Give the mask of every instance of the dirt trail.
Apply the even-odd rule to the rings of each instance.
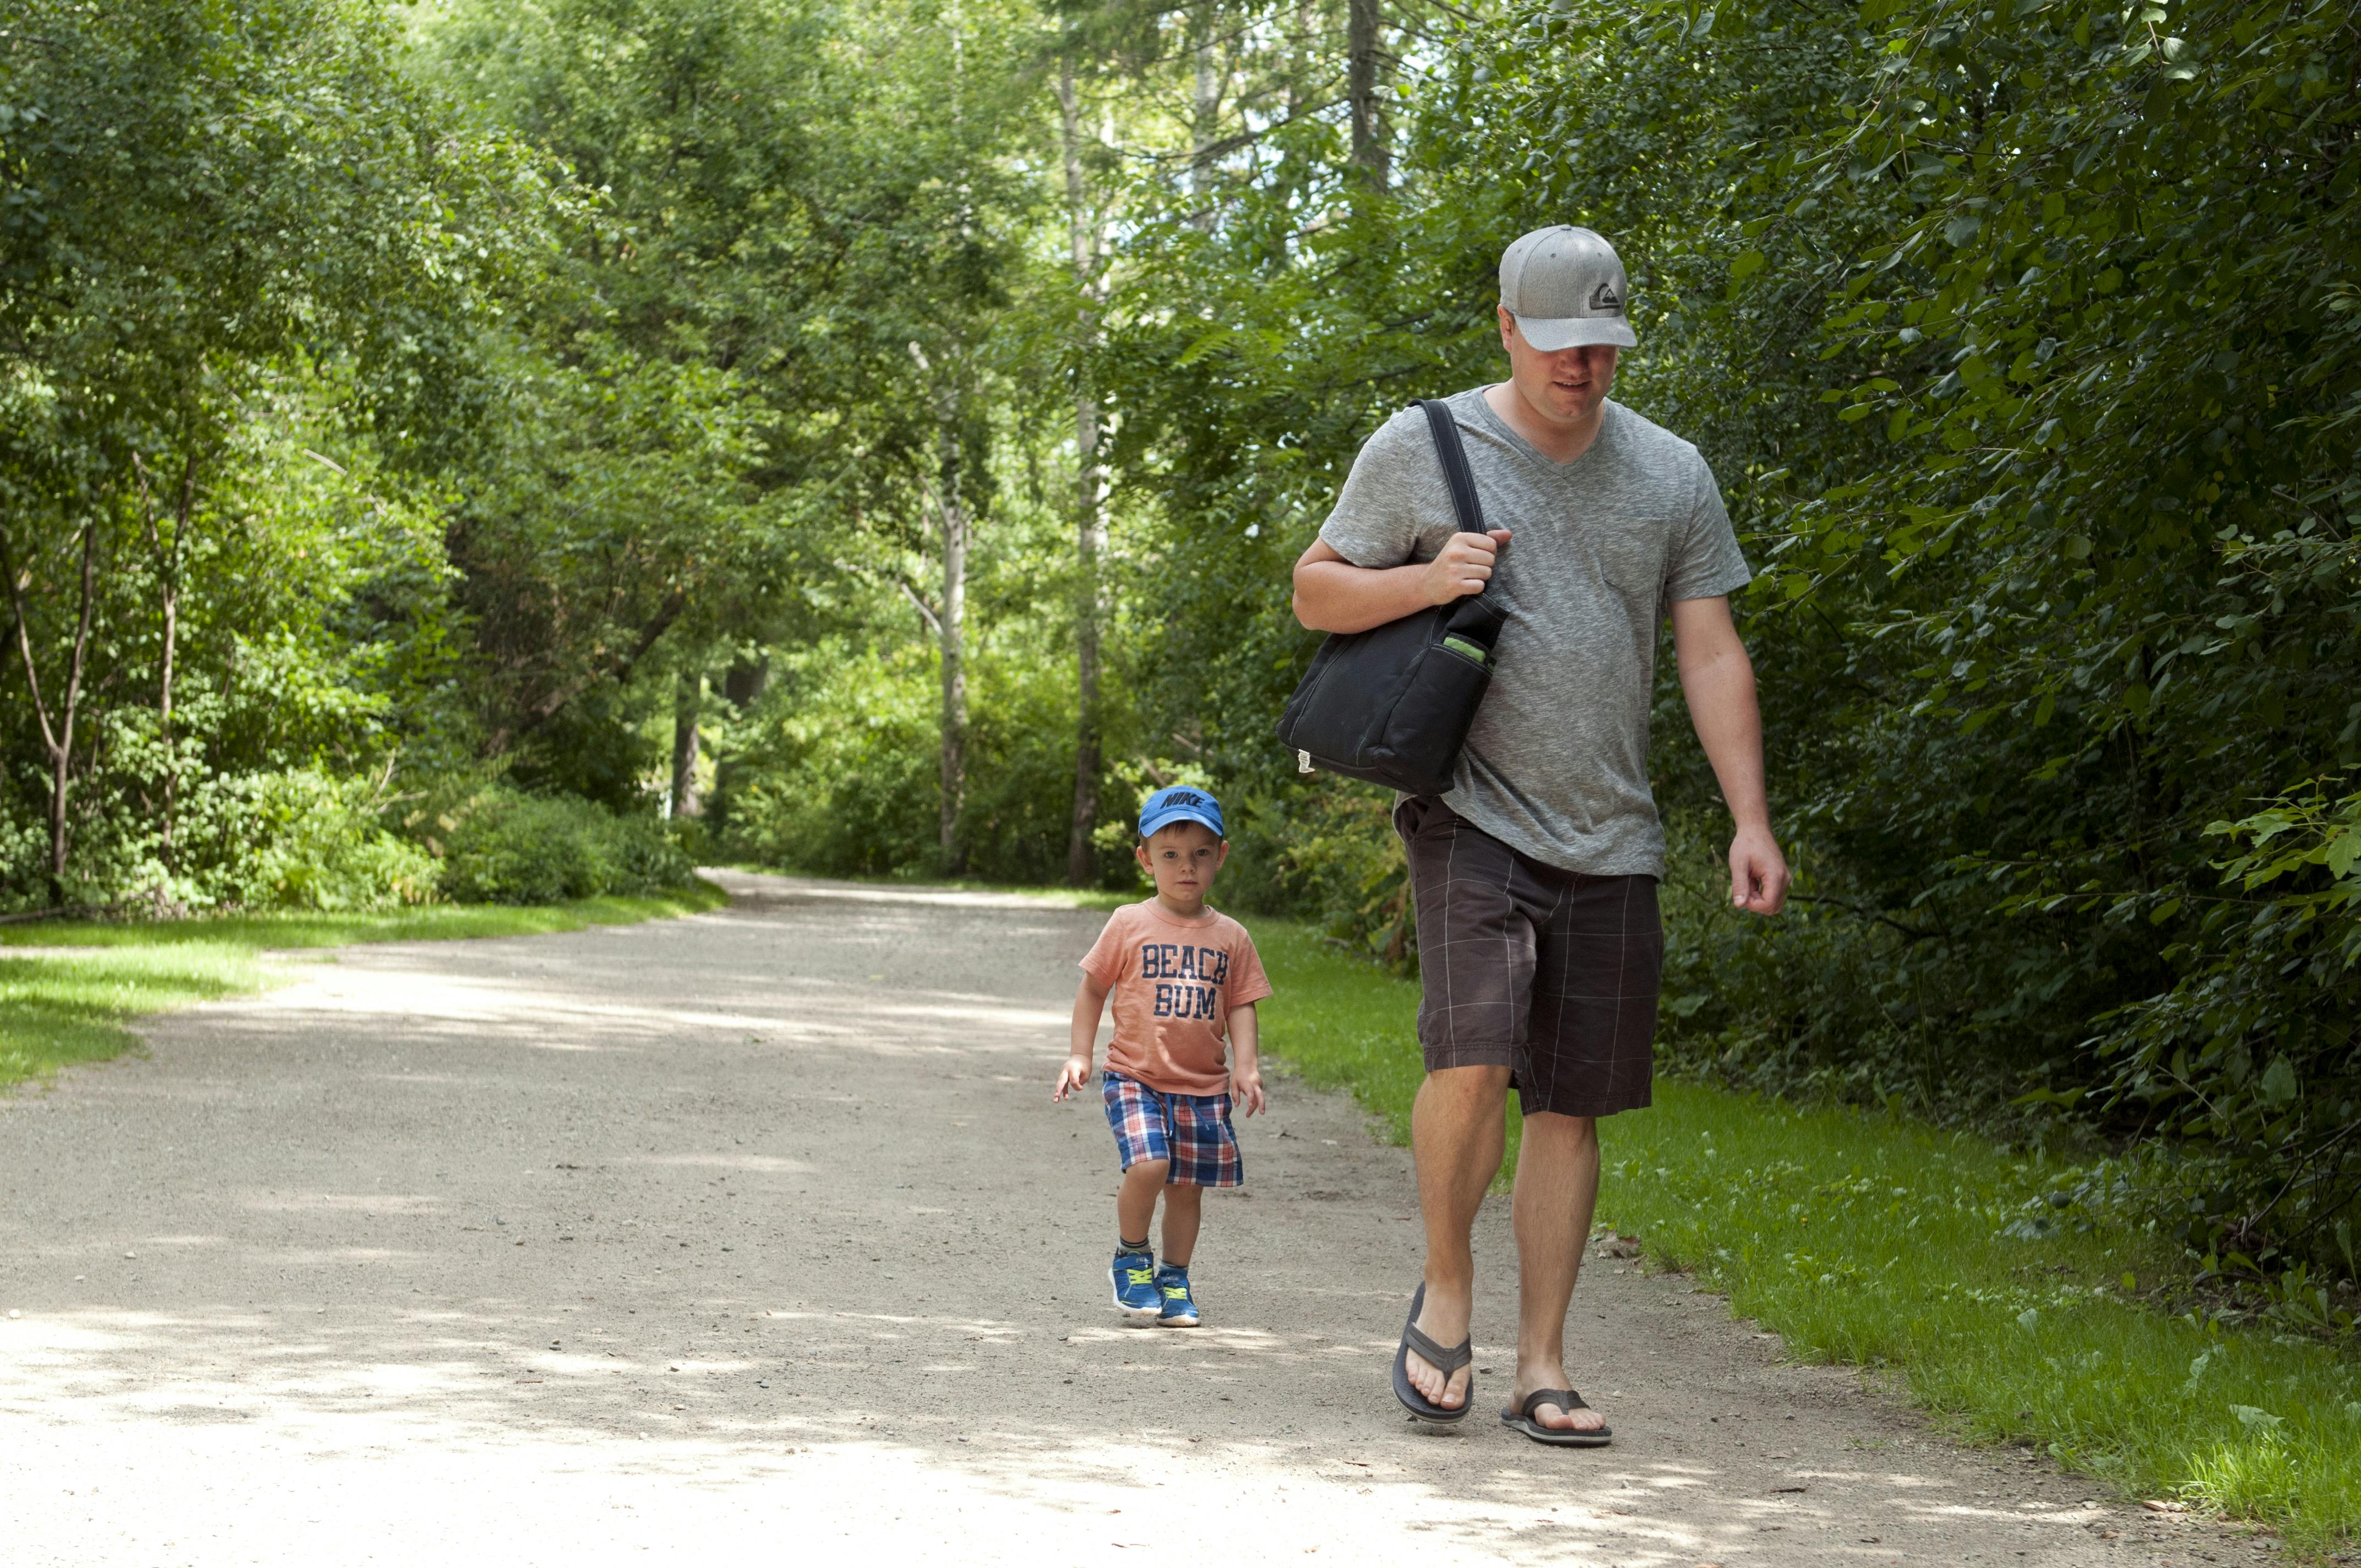
[[[1407,1155],[1372,1143],[1350,1103],[1280,1081],[1274,1113],[1244,1127],[1250,1190],[1213,1199],[1196,1271],[1207,1325],[1192,1332],[1122,1327],[1104,1299],[1115,1169],[1100,1109],[1047,1102],[1079,957],[1101,918],[1027,900],[729,876],[739,903],[703,916],[555,937],[351,948],[272,996],[181,1014],[148,1031],[151,1052],[0,1104],[0,1559],[10,1564],[594,1564],[671,1562],[1110,1563],[1144,1548],[1170,1562],[1574,1563],[1595,1564],[2189,1564],[2257,1559],[2251,1539],[2112,1503],[2027,1460],[1949,1447],[1837,1370],[1792,1366],[1717,1299],[1602,1256],[1576,1299],[1574,1376],[1620,1434],[1607,1452],[1547,1452],[1499,1428],[1512,1263],[1504,1212],[1487,1210],[1479,1234],[1479,1417],[1448,1438],[1405,1427],[1384,1372],[1417,1255]]]

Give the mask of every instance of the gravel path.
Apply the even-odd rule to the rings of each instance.
[[[1279,1080],[1271,1114],[1244,1126],[1250,1189],[1212,1200],[1196,1271],[1207,1325],[1192,1332],[1123,1327],[1104,1299],[1115,1170],[1099,1107],[1049,1104],[1078,958],[1102,917],[1027,900],[725,875],[739,902],[706,916],[562,936],[349,948],[269,997],[194,1009],[149,1029],[150,1052],[0,1102],[0,1559],[9,1564],[596,1564],[686,1562],[1111,1563],[1145,1550],[1170,1563],[1726,1564],[2188,1564],[2257,1561],[2257,1541],[2111,1502],[2019,1455],[1953,1449],[1838,1370],[1794,1366],[1715,1299],[1602,1254],[1575,1302],[1575,1377],[1620,1433],[1607,1452],[1546,1452],[1488,1419],[1505,1390],[1511,1260],[1504,1204],[1482,1220],[1478,1415],[1460,1435],[1424,1437],[1399,1419],[1384,1375],[1417,1255],[1408,1156],[1372,1143],[1349,1102]]]

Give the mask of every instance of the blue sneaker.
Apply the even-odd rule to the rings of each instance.
[[[1159,1277],[1150,1253],[1119,1252],[1115,1255],[1110,1271],[1115,1305],[1128,1317],[1154,1319],[1162,1311],[1162,1299],[1155,1283]]]
[[[1186,1266],[1167,1265],[1156,1271],[1153,1283],[1160,1300],[1159,1325],[1170,1327],[1193,1327],[1199,1325],[1200,1316],[1192,1296]]]

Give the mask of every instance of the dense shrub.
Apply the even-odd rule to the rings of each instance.
[[[2112,1139],[2171,1145],[2160,1202],[2194,1243],[2273,1266],[2270,1248],[2348,1268],[2361,1157],[2354,840],[2336,804],[2361,763],[2354,422],[2361,404],[2361,312],[2355,309],[2361,110],[2348,91],[2361,60],[2348,9],[2298,0],[2193,0],[2115,13],[2072,3],[1808,0],[1785,5],[1553,4],[1522,5],[1490,75],[1513,82],[1492,165],[1543,137],[1568,152],[1538,170],[1535,213],[1591,222],[1624,241],[1645,320],[1620,393],[1706,444],[1763,576],[1747,597],[1782,814],[1804,874],[1792,917],[1773,924],[1717,918],[1702,898],[1673,956],[1675,1056],[1741,1083],[1925,1104],[1988,1120],[2009,1100],[2068,1111]],[[1713,804],[1677,761],[1664,791],[1705,821]]]
[[[383,829],[370,807],[368,781],[338,781],[307,771],[220,782],[209,793],[207,819],[218,824],[220,841],[234,852],[223,855],[200,884],[209,902],[247,908],[357,909],[427,902],[434,894],[438,869],[431,854]]]
[[[919,643],[862,651],[828,641],[781,658],[762,700],[731,734],[727,770],[712,809],[728,852],[754,861],[833,875],[918,876],[941,874],[938,662],[931,648]],[[971,659],[964,796],[960,824],[968,875],[999,883],[1053,883],[1064,880],[1073,788],[1073,671],[1071,662],[1003,659],[984,651]],[[1130,821],[1137,800],[1125,778],[1111,776],[1102,795],[1101,821]],[[1103,861],[1120,883],[1129,845],[1102,838]]]
[[[83,904],[137,913],[170,914],[229,909],[367,909],[426,902],[434,896],[439,869],[431,852],[384,829],[377,814],[375,780],[335,778],[314,769],[224,774],[193,772],[180,782],[168,839],[157,811],[90,813],[82,822],[74,884]],[[38,821],[0,819],[0,884],[22,891],[18,903],[38,906],[46,847]]]
[[[939,798],[933,663],[921,649],[858,654],[825,644],[782,661],[759,707],[741,729],[716,806],[730,852],[755,861],[830,874],[879,876],[935,867]]]
[[[1248,786],[1232,793],[1225,805],[1232,854],[1223,875],[1219,903],[1241,912],[1290,914],[1317,922],[1332,938],[1401,970],[1415,962],[1416,937],[1402,845],[1390,826],[1391,793],[1368,785],[1324,775],[1274,789]]]
[[[532,905],[606,894],[644,894],[684,884],[694,875],[690,861],[660,821],[652,817],[620,815],[576,796],[531,796],[499,789],[486,793],[451,815],[440,886],[445,894],[457,902]]]

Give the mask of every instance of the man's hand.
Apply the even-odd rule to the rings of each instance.
[[[1231,1079],[1231,1092],[1234,1104],[1242,1116],[1252,1116],[1265,1108],[1265,1097],[1258,1066],[1244,1065],[1234,1070]]]
[[[1323,539],[1315,538],[1297,562],[1293,575],[1293,605],[1300,622],[1309,630],[1347,633],[1361,631],[1482,590],[1495,569],[1499,550],[1510,542],[1510,531],[1503,529],[1481,535],[1457,531],[1433,561],[1383,568],[1356,567]]]
[[[1455,532],[1438,555],[1427,565],[1421,587],[1426,603],[1439,606],[1482,591],[1496,569],[1498,552],[1510,542],[1511,532],[1501,528],[1482,535],[1463,531]]]
[[[1769,828],[1758,825],[1741,828],[1733,838],[1729,853],[1733,907],[1763,916],[1777,915],[1783,907],[1790,874],[1783,855]]]
[[[1697,732],[1738,827],[1729,852],[1733,907],[1763,916],[1777,915],[1783,906],[1790,874],[1772,831],[1764,775],[1761,721],[1752,663],[1736,631],[1726,596],[1674,601],[1669,608],[1679,674]]]
[[[1088,1083],[1092,1070],[1091,1058],[1084,1057],[1070,1056],[1061,1066],[1052,1097],[1054,1102],[1063,1102],[1071,1094],[1076,1093]]]

